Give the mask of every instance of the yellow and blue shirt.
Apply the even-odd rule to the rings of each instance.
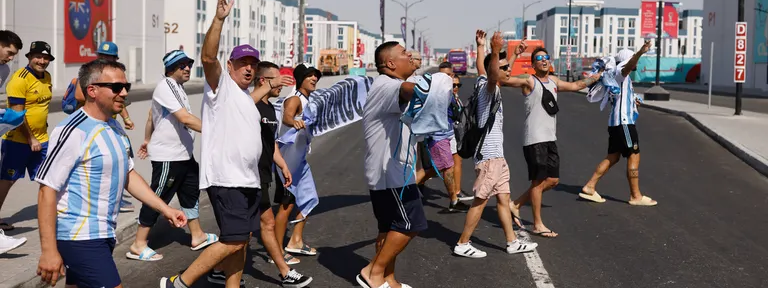
[[[33,135],[39,142],[44,143],[48,141],[47,124],[50,103],[52,98],[52,90],[51,75],[46,71],[41,78],[28,66],[18,70],[12,75],[10,81],[6,84],[7,102],[7,106],[24,104],[26,111],[26,120]],[[24,127],[19,127],[6,133],[3,137],[4,139],[19,143],[28,143],[28,139],[20,131]]]

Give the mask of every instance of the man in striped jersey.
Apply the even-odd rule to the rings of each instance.
[[[112,116],[121,111],[131,86],[126,79],[124,65],[113,61],[98,59],[81,66],[79,73],[80,88],[87,94],[85,106],[71,114],[52,131],[50,153],[39,169],[35,180],[41,184],[38,199],[38,217],[42,251],[37,272],[43,281],[54,286],[66,268],[66,284],[70,287],[123,287],[111,253],[116,245],[115,230],[121,196],[124,188],[137,199],[163,214],[176,227],[186,226],[186,218],[183,212],[170,207],[155,195],[147,183],[134,169],[134,162],[129,156],[128,136],[120,125]]]
[[[639,187],[639,165],[640,159],[639,138],[635,125],[639,115],[637,108],[641,100],[634,93],[630,72],[634,71],[641,56],[649,50],[652,41],[647,41],[636,54],[628,49],[621,50],[617,57],[617,63],[619,63],[614,71],[617,83],[621,83],[621,94],[610,99],[612,107],[609,119],[608,131],[609,135],[607,156],[599,164],[589,182],[582,188],[583,192],[578,195],[582,198],[599,203],[606,202],[597,192],[595,188],[601,177],[615,164],[619,161],[622,156],[628,159],[627,164],[627,177],[630,188],[630,199],[628,204],[638,206],[655,206],[658,202],[642,194]]]
[[[145,140],[140,149],[139,155],[142,159],[148,155],[152,165],[151,187],[159,197],[168,204],[176,194],[181,207],[187,217],[191,236],[192,251],[197,251],[219,240],[217,235],[204,233],[198,220],[199,178],[199,167],[193,156],[194,133],[201,130],[201,120],[191,113],[191,108],[183,84],[189,80],[191,67],[194,61],[181,50],[175,50],[166,54],[163,59],[166,78],[158,83],[153,93],[150,118],[145,129]],[[164,257],[147,246],[147,240],[151,227],[156,223],[159,213],[148,206],[144,204],[140,211],[136,238],[126,254],[126,258],[143,261],[157,261]]]

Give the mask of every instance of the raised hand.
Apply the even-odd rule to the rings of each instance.
[[[501,51],[503,44],[503,39],[500,32],[496,31],[498,32],[495,32],[491,40],[491,49],[492,53],[498,53]]]
[[[224,20],[230,13],[235,1],[233,0],[218,0],[217,8],[215,17],[220,20]]]
[[[651,40],[646,40],[644,44],[641,48],[641,50],[643,54],[648,52],[651,46]]]
[[[515,54],[519,56],[521,54],[527,50],[528,46],[526,42],[527,38],[528,37],[524,37],[521,41],[519,45],[517,46],[515,50]]]
[[[486,43],[486,32],[482,30],[477,30],[476,33],[476,42],[478,47],[480,46],[484,46]]]
[[[268,81],[271,88],[277,87],[280,86],[290,86],[294,85],[293,77],[292,77],[288,75],[280,75]]]

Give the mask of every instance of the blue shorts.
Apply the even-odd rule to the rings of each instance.
[[[420,232],[426,230],[428,225],[417,184],[407,185],[404,190],[400,187],[381,190],[369,190],[375,218],[377,219],[379,233],[386,233],[390,231],[395,231],[403,233]],[[402,190],[402,199],[399,197]]]
[[[66,267],[66,285],[75,285],[79,288],[87,288],[116,287],[122,283],[112,254],[117,241],[113,238],[108,239],[100,239],[73,241],[57,240],[57,246],[60,254]]]
[[[33,152],[29,144],[15,142],[3,139],[0,149],[0,180],[6,180],[15,181],[25,177],[25,169],[29,174],[30,180],[34,181],[37,172],[47,154],[48,142],[41,143],[42,148],[41,151]]]

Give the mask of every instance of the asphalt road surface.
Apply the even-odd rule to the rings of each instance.
[[[537,252],[544,268],[529,264],[533,255],[507,255],[504,250],[504,235],[498,224],[494,201],[486,209],[472,240],[477,247],[489,253],[483,260],[452,256],[451,251],[462,229],[466,214],[445,213],[448,202],[440,180],[429,180],[426,211],[430,229],[418,235],[398,258],[396,273],[399,280],[414,287],[538,287],[531,273],[548,275],[552,283],[538,283],[543,287],[761,287],[767,286],[768,233],[764,228],[768,223],[768,180],[681,118],[642,108],[638,125],[642,155],[640,179],[642,191],[660,202],[657,207],[632,207],[626,203],[629,196],[624,159],[606,175],[596,189],[609,201],[599,204],[579,200],[577,194],[607,150],[607,111],[600,112],[598,105],[589,104],[581,94],[561,93],[559,97],[558,142],[561,160],[561,184],[544,195],[544,222],[561,236],[553,240],[532,236],[539,244]],[[374,254],[373,240],[377,232],[363,173],[364,142],[361,124],[357,123],[317,138],[309,158],[320,195],[320,203],[309,219],[304,233],[305,241],[319,250],[318,256],[298,257],[303,261],[294,268],[315,278],[311,287],[357,287],[354,277]],[[166,256],[160,262],[140,262],[124,258],[130,241],[120,243],[114,253],[125,287],[157,287],[159,278],[171,275],[187,267],[199,254],[190,250],[189,235],[182,229],[171,229],[161,221],[150,237],[150,246]],[[523,97],[519,90],[504,88],[505,154],[510,167],[513,198],[529,187],[522,151]],[[264,248],[254,239],[251,244],[244,276],[246,287],[279,287],[277,268],[267,262]],[[209,231],[217,231],[210,206],[205,200],[201,205],[202,226]],[[462,188],[470,192],[474,177],[473,164],[464,160]],[[462,98],[468,98],[474,78],[463,78]],[[221,287],[207,282],[204,276],[192,287]],[[524,207],[521,214],[528,225],[531,219],[530,207]]]

